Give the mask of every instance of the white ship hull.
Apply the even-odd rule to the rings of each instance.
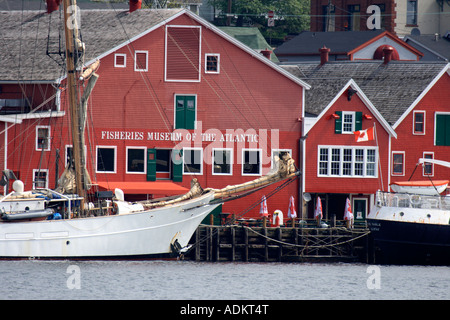
[[[178,204],[136,213],[73,219],[13,222],[0,222],[0,257],[5,258],[108,258],[142,256],[160,256],[169,255],[173,252],[172,247],[176,240],[181,247],[185,247],[201,221],[214,209],[219,205],[208,204],[213,198],[213,193],[208,193],[200,197]]]

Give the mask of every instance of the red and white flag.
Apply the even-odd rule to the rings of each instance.
[[[372,140],[374,140],[374,127],[363,130],[356,131],[352,132],[355,134],[355,141],[358,142],[362,142]]]
[[[288,213],[288,217],[292,219],[297,217],[297,214],[295,208],[294,202],[294,198],[295,197],[291,196],[289,202]]]
[[[314,217],[316,220],[321,219],[322,219],[323,215],[322,210],[322,206],[320,197],[318,195],[317,200],[316,207],[314,213]]]
[[[347,198],[346,201],[346,203],[344,215],[344,220],[353,220],[353,215],[351,205],[349,198]]]
[[[268,217],[268,212],[267,201],[265,195],[263,195],[261,200],[260,215],[263,217]]]

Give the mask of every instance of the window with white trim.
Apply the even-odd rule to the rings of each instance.
[[[233,149],[229,148],[223,149],[217,148],[213,148],[212,153],[213,166],[212,167],[212,174],[215,175],[232,175],[233,155]]]
[[[359,147],[337,146],[319,146],[318,151],[318,177],[377,177],[377,173],[376,168],[378,159],[377,155],[378,153],[376,147]]]
[[[135,51],[134,67],[134,71],[137,71],[144,72],[148,71],[148,51],[138,50]]]
[[[42,151],[42,150],[46,151],[50,151],[50,126],[37,126],[36,129],[36,150]]]
[[[405,174],[405,152],[403,151],[393,151],[392,154],[392,175],[395,176],[404,176]]]
[[[220,73],[220,55],[218,54],[205,54],[205,73],[214,73],[216,74]]]
[[[192,174],[192,175],[196,174],[200,174],[201,176],[203,169],[203,149],[201,148],[183,148],[183,174],[188,174],[186,175]]]
[[[146,151],[146,147],[126,147],[126,161],[127,165],[126,169],[126,173],[142,173],[142,174],[146,173],[146,156],[147,152]]]
[[[430,177],[434,176],[434,164],[430,163],[424,162],[423,167],[423,176],[430,176]],[[423,158],[428,159],[434,159],[434,152],[423,152]]]
[[[355,130],[355,113],[353,112],[349,112],[343,111],[342,114],[343,117],[342,122],[342,133],[353,133]]]
[[[282,153],[289,153],[292,157],[292,150],[290,149],[272,149],[271,153],[271,169],[273,169],[275,165],[275,157],[282,158],[280,157],[284,154]]]
[[[257,176],[261,175],[262,171],[262,154],[261,149],[242,149],[242,175]]]
[[[116,53],[114,57],[114,67],[123,68],[127,67],[126,66],[126,54],[122,54]]]
[[[425,133],[425,111],[414,111],[413,114],[413,134],[418,135],[424,135]]]
[[[33,189],[40,188],[48,188],[48,169],[33,169]]]
[[[97,150],[96,155],[97,153],[96,162],[96,172],[115,173],[116,173],[116,146],[97,146],[96,148]]]

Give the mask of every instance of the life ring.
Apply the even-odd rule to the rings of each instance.
[[[410,197],[410,201],[411,205],[416,206],[418,206],[421,202],[421,197],[418,195],[413,195],[411,196]]]

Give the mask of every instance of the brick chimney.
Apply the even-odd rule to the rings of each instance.
[[[261,50],[261,54],[265,57],[270,60],[271,55],[272,51],[266,48],[265,50]]]
[[[383,48],[384,58],[384,64],[388,64],[392,59],[392,55],[394,51],[394,48],[390,46]]]
[[[129,0],[129,11],[130,13],[139,9],[141,9],[142,0]]]
[[[329,55],[330,49],[323,46],[323,47],[319,49],[321,62],[320,61],[320,65],[322,65],[329,61]]]

